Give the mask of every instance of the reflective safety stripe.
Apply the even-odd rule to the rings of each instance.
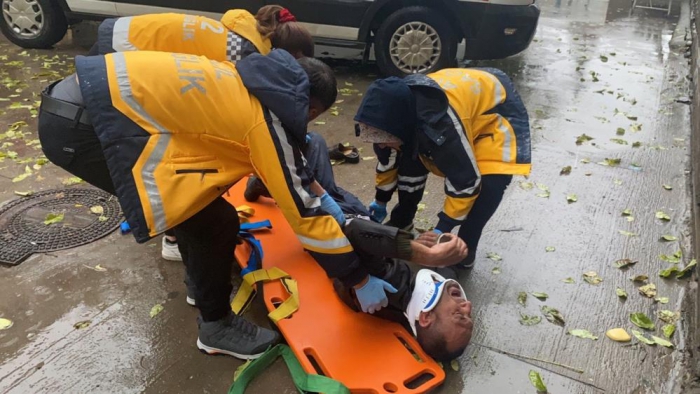
[[[141,175],[151,208],[155,228],[151,230],[157,233],[163,232],[167,229],[166,220],[162,199],[155,180],[154,172],[158,164],[162,162],[162,158],[171,138],[171,133],[153,119],[134,98],[127,72],[124,54],[118,52],[111,55],[114,61],[118,85],[121,98],[133,110],[147,122],[151,124],[160,134],[150,137],[156,139],[156,143],[145,163],[141,171]]]
[[[465,130],[463,128],[460,120],[455,113],[451,105],[448,109],[448,113],[458,134],[463,147],[467,154],[477,177],[472,187],[469,187],[463,190],[457,191],[446,177],[445,184],[449,192],[456,194],[464,194],[469,195],[473,194],[480,184],[481,177],[472,147],[467,139]]]
[[[396,187],[397,183],[398,182],[394,181],[389,184],[383,185],[379,185],[375,187],[378,189],[384,191],[390,191],[394,189]]]
[[[130,24],[133,18],[131,17],[123,17],[117,19],[113,27],[112,38],[112,45],[113,49],[117,52],[130,51],[135,51],[139,49],[133,45],[135,44],[130,42],[129,37]]]
[[[407,192],[412,193],[416,191],[421,190],[425,188],[425,183],[419,185],[413,186],[399,185],[398,188],[399,191],[403,191]]]
[[[385,172],[390,170],[393,169],[396,163],[397,153],[397,151],[392,149],[389,157],[388,164],[384,165],[380,162],[378,162],[376,170],[378,171],[376,172]]]
[[[345,237],[327,240],[321,240],[313,239],[300,235],[296,235],[302,244],[311,246],[320,249],[325,249],[329,250],[343,248],[351,245],[349,240]]]
[[[504,122],[504,118],[500,115],[498,115],[498,124],[497,129],[503,133],[504,139],[502,150],[502,159],[504,163],[511,163],[511,158],[512,140],[511,136],[510,131]]]
[[[283,151],[284,156],[282,161],[282,165],[288,167],[290,174],[297,174],[297,169],[293,153],[292,147],[289,142],[286,133],[283,128],[280,121],[276,115],[270,111],[270,114],[273,120],[273,127]],[[321,205],[320,198],[312,197],[302,186],[300,177],[296,176],[291,176],[293,183],[293,189],[300,198],[306,208],[319,208]]]
[[[495,107],[499,105],[505,98],[505,89],[496,76],[493,75],[489,73],[487,73],[490,78],[494,83],[494,103],[493,107]]]
[[[414,177],[411,177],[399,175],[398,177],[398,181],[400,182],[407,183],[413,183],[422,182],[426,180],[427,180],[427,175]]]

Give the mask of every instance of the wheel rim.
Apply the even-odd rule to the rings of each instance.
[[[403,72],[409,74],[426,72],[436,65],[439,60],[441,53],[441,41],[438,33],[433,27],[423,22],[409,22],[399,27],[394,33],[391,39],[389,48],[391,60],[396,67]]]
[[[39,35],[44,25],[44,21],[43,10],[37,0],[2,0],[2,13],[5,21],[11,30],[18,36],[25,38],[33,38]]]

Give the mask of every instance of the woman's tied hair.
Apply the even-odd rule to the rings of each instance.
[[[314,41],[309,31],[298,22],[293,14],[287,9],[278,5],[269,5],[260,8],[255,17],[257,21],[257,31],[265,38],[271,39],[272,47],[285,50],[297,58],[304,56],[309,57],[313,57],[314,53]]]

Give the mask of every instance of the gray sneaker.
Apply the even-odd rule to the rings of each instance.
[[[279,334],[274,331],[260,327],[233,313],[220,320],[211,322],[201,322],[199,326],[199,336],[197,342],[197,347],[203,352],[211,355],[216,354],[223,354],[246,360],[255,359],[262,355],[268,348],[278,343],[280,339]]]

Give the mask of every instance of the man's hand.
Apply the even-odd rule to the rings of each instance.
[[[413,262],[420,265],[430,267],[444,267],[456,264],[466,257],[468,250],[465,242],[458,237],[451,234],[445,234],[439,235],[432,232],[427,232],[422,234],[412,243],[413,253]],[[440,238],[440,243],[436,243],[439,236]]]
[[[417,242],[429,248],[430,248],[437,244],[437,240],[439,236],[440,235],[432,231],[427,231],[422,233],[415,239],[415,242]]]
[[[363,312],[372,314],[384,307],[388,306],[388,299],[385,292],[396,293],[397,289],[393,287],[390,283],[376,277],[369,275],[366,280],[355,286],[355,293]]]

